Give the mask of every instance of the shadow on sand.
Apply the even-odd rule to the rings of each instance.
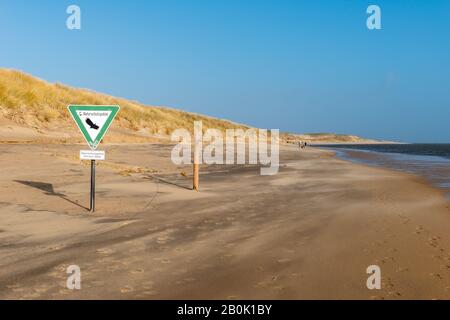
[[[45,194],[51,196],[56,196],[60,198],[86,210],[90,210],[89,209],[67,198],[67,196],[61,193],[56,193],[54,190],[53,185],[49,183],[30,181],[14,180],[15,182],[44,191]]]
[[[189,190],[193,190],[193,188],[192,187],[188,187],[171,181],[167,180],[163,178],[148,174],[146,177],[143,178],[150,180],[155,180],[158,182],[164,183],[167,184],[178,187],[184,189]]]

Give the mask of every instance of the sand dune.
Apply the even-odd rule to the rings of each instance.
[[[121,105],[121,110],[117,117],[110,133],[105,139],[106,142],[149,142],[167,138],[177,128],[191,129],[195,120],[201,120],[205,128],[215,128],[219,129],[232,128],[248,128],[246,126],[228,121],[206,116],[182,111],[165,107],[147,106],[137,102],[110,96],[85,89],[76,89],[59,83],[53,84],[18,71],[6,69],[0,69],[0,119],[2,126],[7,125],[9,130],[0,130],[0,140],[8,141],[13,138],[17,141],[31,140],[39,142],[83,142],[67,111],[67,106],[72,104],[87,105]]]
[[[118,143],[167,142],[174,129],[183,128],[193,131],[193,121],[202,120],[204,129],[213,128],[221,130],[241,128],[245,129],[251,126],[165,107],[147,106],[140,103],[99,93],[84,89],[73,88],[59,83],[53,84],[18,71],[0,68],[0,142],[77,143],[82,143],[83,140],[67,111],[67,106],[72,104],[87,105],[121,105],[121,110],[104,141],[108,143]],[[352,143],[357,142],[373,142],[373,141],[349,135],[321,134],[297,135],[284,133],[280,136],[282,141],[295,143],[299,141]]]

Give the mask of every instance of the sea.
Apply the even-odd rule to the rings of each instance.
[[[418,175],[424,178],[434,185],[446,189],[450,198],[450,144],[377,144],[331,145],[314,145],[317,147],[334,150],[337,156],[343,159],[359,163],[380,167],[385,167],[396,170],[410,173]]]

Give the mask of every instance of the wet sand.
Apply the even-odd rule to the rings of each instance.
[[[442,156],[434,155],[419,155],[400,153],[388,153],[363,150],[353,150],[345,148],[343,149],[336,148],[335,151],[339,158],[361,164],[397,170],[398,171],[410,173],[422,177],[428,182],[433,185],[444,189],[448,197],[450,197],[450,160]]]
[[[329,151],[282,147],[280,173],[275,176],[260,176],[259,168],[254,166],[202,166],[200,192],[189,191],[191,168],[171,164],[169,145],[114,145],[106,147],[107,161],[99,165],[97,172],[97,213],[88,213],[89,165],[78,161],[78,151],[86,147],[65,145],[2,144],[0,151],[0,299],[347,299],[450,299],[450,203],[441,190],[433,188],[415,176],[351,163],[335,158]],[[367,290],[366,267],[379,264],[382,274],[382,290]],[[66,289],[68,265],[80,265],[82,275],[81,290]]]

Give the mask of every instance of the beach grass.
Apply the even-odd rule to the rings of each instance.
[[[204,128],[214,128],[220,130],[242,128],[248,128],[247,126],[224,120],[165,107],[143,105],[137,102],[115,97],[85,89],[76,89],[60,83],[50,83],[19,71],[7,69],[0,69],[0,111],[2,116],[17,123],[37,128],[46,128],[53,122],[70,121],[67,106],[72,104],[83,105],[121,105],[121,110],[117,118],[119,126],[133,131],[144,130],[150,133],[166,135],[179,128],[193,129],[193,122],[201,119]]]

